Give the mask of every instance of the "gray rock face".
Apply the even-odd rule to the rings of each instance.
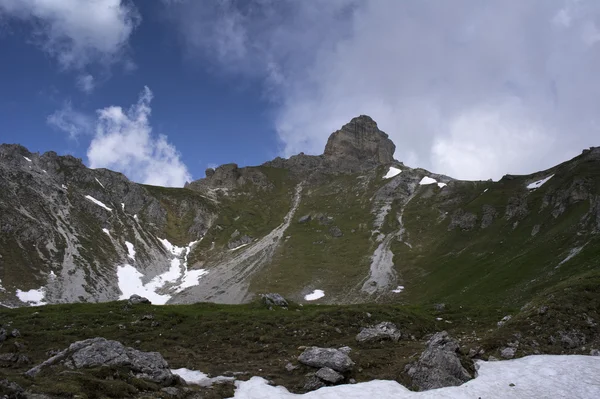
[[[311,221],[311,215],[304,215],[298,219],[298,223],[306,223],[310,221]]]
[[[341,230],[338,226],[333,226],[335,227],[330,228],[329,233],[330,233],[332,237],[338,238],[343,236],[343,232]]]
[[[66,349],[39,365],[27,371],[26,375],[33,378],[46,367],[61,364],[67,367],[78,369],[105,366],[128,367],[137,378],[143,379],[163,385],[169,385],[178,379],[171,372],[168,364],[158,352],[142,352],[132,348],[126,347],[119,342],[107,340],[103,338],[94,338],[73,343]]]
[[[378,129],[377,123],[367,116],[362,115],[353,119],[339,130],[335,132],[329,137],[324,153],[326,159],[346,162],[351,167],[350,162],[355,162],[354,169],[359,165],[370,165],[387,164],[393,162],[393,155],[395,151],[395,145],[389,138],[387,134]]]
[[[328,367],[339,372],[345,372],[351,370],[355,364],[348,355],[337,349],[327,348],[312,347],[307,349],[298,357],[298,361],[303,364],[313,367],[319,368]]]
[[[340,374],[334,370],[328,367],[323,367],[317,371],[315,375],[320,379],[326,382],[328,382],[334,384],[341,382],[344,378],[343,375]]]
[[[481,224],[481,228],[483,229],[488,228],[492,224],[498,213],[494,207],[490,205],[484,205],[483,208],[483,212]]]
[[[132,305],[143,304],[151,304],[151,301],[144,297],[142,297],[136,294],[132,295],[131,295],[128,301],[128,304]]]
[[[283,307],[287,308],[289,305],[287,301],[284,297],[277,293],[267,293],[269,294],[265,294],[261,295],[263,303],[268,306],[276,306]]]
[[[360,333],[356,336],[356,340],[361,343],[366,342],[384,340],[391,340],[395,342],[399,340],[402,336],[401,332],[397,329],[396,325],[390,322],[382,322],[375,326],[371,327],[363,328]]]
[[[422,391],[450,386],[458,386],[472,378],[467,371],[462,365],[458,356],[459,346],[457,342],[448,336],[447,332],[443,331],[435,334],[428,343],[427,349],[424,351],[417,362],[408,366],[408,370],[407,374],[411,377],[413,384],[418,390]]]
[[[234,237],[231,241],[228,242],[227,247],[230,249],[238,248],[238,247],[252,243],[253,239],[253,238],[247,235],[242,235],[244,236],[238,236]]]
[[[314,375],[310,375],[307,379],[303,387],[303,390],[308,391],[313,391],[321,388],[327,385],[319,378]]]

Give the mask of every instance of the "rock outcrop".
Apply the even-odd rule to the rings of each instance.
[[[391,340],[395,342],[399,340],[402,336],[401,332],[397,329],[396,325],[390,322],[383,322],[371,327],[363,328],[360,333],[356,337],[356,341],[361,342],[365,342],[387,340]]]
[[[337,349],[331,348],[326,348],[312,347],[306,349],[298,358],[299,362],[308,366],[319,368],[327,367],[338,372],[345,372],[349,371],[353,368],[354,363],[347,354]]]
[[[51,366],[62,365],[69,368],[80,369],[107,366],[125,367],[131,370],[135,377],[146,380],[165,386],[175,383],[179,378],[171,373],[169,366],[161,354],[154,352],[144,352],[125,346],[117,341],[107,340],[103,338],[94,338],[86,340],[75,342],[66,349],[60,352],[39,365],[26,372],[27,376],[34,378],[44,369]]]
[[[435,334],[429,341],[427,348],[422,354],[417,362],[411,365],[407,366],[407,374],[412,380],[413,385],[420,391],[452,386],[457,386],[473,378],[462,365],[459,356],[459,346],[457,342],[449,336],[447,332],[443,331]]]

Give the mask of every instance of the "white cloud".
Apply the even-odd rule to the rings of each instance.
[[[57,59],[60,65],[66,69],[80,69],[93,62],[100,62],[109,64],[117,60],[125,51],[129,37],[141,20],[136,8],[128,1],[112,0],[0,0],[0,17],[4,16],[18,20],[32,23],[34,27],[34,41],[44,50]]]
[[[95,130],[95,135],[87,151],[89,166],[93,168],[107,168],[121,172],[134,181],[148,184],[166,186],[183,186],[186,181],[191,181],[191,176],[186,167],[180,159],[180,155],[172,144],[168,143],[166,135],[153,135],[149,120],[151,112],[150,104],[153,96],[149,88],[145,86],[136,104],[125,110],[118,106],[110,106],[97,111],[98,117]]]
[[[93,76],[89,74],[85,74],[83,75],[79,75],[76,82],[76,85],[78,89],[87,94],[90,94],[95,88],[95,81]]]
[[[63,104],[63,107],[57,110],[52,114],[47,117],[47,123],[52,127],[65,132],[68,133],[70,139],[77,139],[81,134],[91,133],[93,126],[93,119],[89,116],[79,111],[73,109],[71,102],[68,101]]]
[[[284,156],[300,152],[321,153],[329,134],[358,114],[371,115],[397,144],[396,157],[412,166],[421,166],[462,178],[498,178],[505,173],[529,173],[555,164],[591,145],[599,145],[597,106],[600,101],[600,82],[595,71],[600,70],[599,33],[600,3],[595,0],[536,0],[521,2],[462,0],[443,2],[430,0],[394,1],[337,0],[289,1],[251,0],[243,3],[225,1],[208,6],[192,1],[168,2],[168,8],[174,17],[190,52],[217,64],[213,69],[240,76],[262,79],[276,107],[275,123]]]

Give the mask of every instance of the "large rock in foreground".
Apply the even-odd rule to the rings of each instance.
[[[450,338],[447,332],[443,331],[435,334],[428,343],[428,347],[422,354],[417,362],[408,366],[408,374],[412,379],[413,385],[421,391],[451,386],[458,386],[472,378],[465,368],[462,365],[458,354],[459,348],[458,344],[454,339]]]
[[[346,353],[337,349],[327,348],[312,347],[306,349],[298,358],[298,362],[312,367],[321,368],[327,367],[338,372],[342,372],[350,371],[355,364]]]
[[[27,376],[34,377],[40,373],[44,368],[55,365],[62,365],[69,368],[79,369],[105,366],[128,367],[135,377],[166,386],[172,384],[180,378],[171,373],[169,366],[160,353],[154,352],[144,352],[125,346],[117,341],[107,340],[103,338],[93,338],[87,340],[75,342],[66,349],[37,366],[26,372]]]

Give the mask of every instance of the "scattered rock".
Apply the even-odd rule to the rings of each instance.
[[[317,371],[315,375],[320,379],[326,382],[333,383],[331,384],[336,384],[340,382],[344,379],[343,375],[340,374],[334,370],[328,367],[323,367]]]
[[[343,232],[341,230],[338,226],[333,226],[329,231],[331,235],[332,236],[336,238],[342,237],[343,236]]]
[[[21,386],[14,382],[10,381],[7,379],[0,379],[0,391],[4,395],[8,395],[1,398],[11,398],[19,399],[28,397],[24,394],[24,390]]]
[[[512,319],[512,316],[510,315],[506,315],[508,316],[503,317],[497,324],[498,327],[502,327],[504,324]]]
[[[501,357],[505,359],[512,359],[515,357],[516,351],[518,349],[511,347],[505,347],[507,348],[503,348],[500,353]]]
[[[178,388],[174,387],[164,387],[166,388],[162,388],[161,391],[162,392],[166,394],[170,397],[179,397],[180,393],[180,391]]]
[[[13,338],[17,338],[21,336],[21,334],[19,330],[17,329],[13,329],[11,333],[11,335]]]
[[[296,366],[294,365],[290,362],[288,362],[285,367],[286,371],[291,372],[299,368],[299,366]]]
[[[439,311],[443,311],[447,308],[446,307],[445,303],[438,303],[433,305],[434,310]]]
[[[261,295],[262,300],[265,305],[270,306],[276,306],[283,307],[287,308],[289,305],[287,301],[284,297],[277,293],[267,293],[269,294],[265,294]]]
[[[581,346],[586,343],[586,339],[585,335],[577,331],[572,331],[568,332],[560,331],[560,340],[563,346],[568,349],[573,349]]]
[[[590,356],[600,356],[600,350],[596,349],[592,349],[590,352]]]
[[[360,333],[356,337],[356,341],[361,342],[366,342],[378,340],[391,340],[397,342],[401,337],[401,332],[397,329],[396,325],[390,322],[382,322],[375,326],[371,327],[363,328]]]
[[[327,367],[339,372],[345,372],[351,370],[355,363],[350,359],[348,355],[337,349],[329,348],[309,347],[298,358],[299,363],[318,368]]]
[[[458,386],[472,378],[467,371],[462,365],[459,356],[459,346],[457,342],[449,336],[447,332],[443,331],[435,334],[429,341],[426,349],[422,354],[417,362],[407,366],[408,371],[407,373],[412,380],[414,386],[421,391],[450,386]]]
[[[546,305],[539,307],[538,313],[539,315],[543,315],[547,313],[549,309],[548,306],[544,306]]]
[[[474,228],[477,222],[477,215],[470,212],[467,212],[461,209],[457,209],[452,215],[451,222],[448,228],[449,232],[457,228],[464,230],[470,230]]]
[[[321,388],[327,385],[320,379],[314,375],[310,375],[307,379],[303,387],[304,391],[313,391]]]
[[[306,215],[304,216],[303,216],[298,219],[298,223],[306,223],[311,221],[311,215]]]
[[[132,295],[131,295],[128,301],[129,306],[130,305],[145,304],[151,304],[151,301],[144,297],[142,297],[136,294]]]
[[[152,314],[146,314],[141,317],[140,321],[150,320],[154,320],[154,315]]]
[[[125,346],[119,342],[108,340],[104,338],[93,338],[82,341],[78,341],[72,344],[66,349],[25,373],[28,377],[34,377],[47,367],[59,364],[75,369],[107,366],[128,367],[135,377],[163,385],[170,385],[179,379],[171,373],[169,366],[160,353],[154,352],[144,352]]]

